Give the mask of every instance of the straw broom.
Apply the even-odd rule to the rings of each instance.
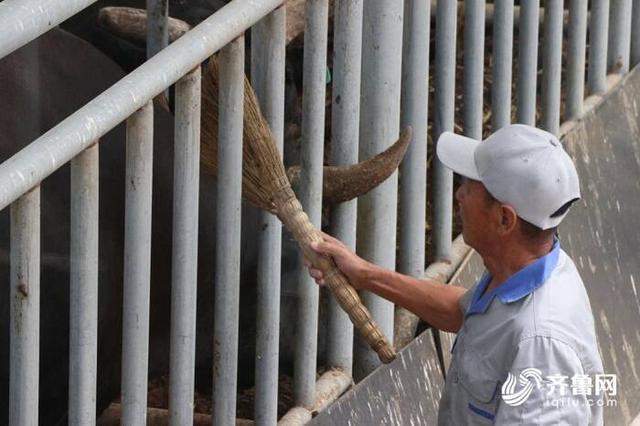
[[[349,316],[353,324],[383,363],[388,363],[395,358],[395,352],[361,301],[358,294],[334,263],[330,257],[316,254],[310,247],[310,243],[324,240],[320,231],[313,226],[292,189],[288,179],[281,159],[273,140],[270,128],[262,114],[256,97],[248,81],[245,76],[244,95],[244,116],[242,188],[244,198],[256,207],[274,213],[292,234],[298,243],[305,257],[311,261],[315,267],[323,271],[326,284],[334,294],[339,304]],[[202,144],[211,146],[203,146],[201,160],[203,167],[217,171],[218,92],[218,69],[217,58],[213,57],[206,66],[203,86],[202,111]],[[402,134],[401,138],[410,138],[411,129],[407,128]]]

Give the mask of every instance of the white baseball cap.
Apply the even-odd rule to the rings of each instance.
[[[443,164],[457,173],[468,178],[482,182],[491,195],[501,202],[511,205],[522,219],[542,229],[548,229],[557,226],[567,214],[566,209],[559,214],[555,214],[562,207],[580,198],[579,180],[574,164],[558,139],[552,134],[528,125],[514,124],[503,127],[482,142],[449,132],[444,132],[439,138],[437,144],[437,156]]]

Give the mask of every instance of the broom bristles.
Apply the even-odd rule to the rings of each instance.
[[[273,141],[273,136],[269,126],[261,112],[257,98],[251,86],[245,76],[244,94],[243,165],[243,197],[260,209],[275,212],[271,196],[278,191],[282,185],[289,185],[281,157]],[[218,75],[219,69],[217,57],[213,57],[206,67],[203,84],[202,115],[202,139],[201,162],[203,171],[213,175],[217,175],[218,112],[218,96],[219,90]]]
[[[272,134],[266,121],[262,115],[255,95],[245,76],[244,99],[243,166],[243,197],[258,207],[276,214],[286,227],[291,231],[305,253],[313,258],[319,257],[310,252],[309,242],[322,240],[322,236],[310,221],[292,190],[280,156],[273,141]],[[350,288],[348,281],[329,259],[320,257],[317,261],[327,276],[334,294],[341,296],[337,299],[341,306],[349,315],[356,328],[384,362],[389,362],[395,358],[395,352],[375,322],[355,291]],[[218,117],[218,61],[214,58],[210,62],[205,73],[203,107],[203,144],[209,144],[201,150],[203,170],[215,173],[217,169],[217,145]]]

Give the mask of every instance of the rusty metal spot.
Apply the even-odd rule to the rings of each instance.
[[[26,283],[22,282],[20,282],[17,288],[19,294],[25,298],[29,296],[29,291],[28,286]]]

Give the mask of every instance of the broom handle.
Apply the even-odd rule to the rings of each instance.
[[[394,350],[372,318],[370,313],[363,304],[357,292],[349,283],[347,279],[328,256],[318,254],[310,248],[310,242],[318,242],[323,240],[322,234],[313,225],[290,187],[281,190],[279,195],[274,198],[277,210],[277,214],[280,219],[294,236],[307,259],[311,260],[314,266],[322,271],[324,275],[324,280],[333,293],[342,309],[349,315],[352,323],[372,349],[377,353],[381,361],[386,364],[392,361],[396,355]]]

